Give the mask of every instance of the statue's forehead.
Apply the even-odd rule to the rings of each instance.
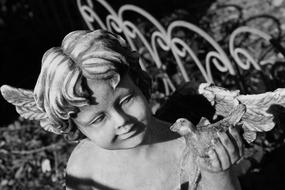
[[[90,105],[87,105],[80,108],[80,112],[77,115],[77,116],[76,120],[80,123],[84,125],[87,125],[97,113],[104,112],[105,112],[113,101],[114,100],[115,90],[117,89],[113,89],[110,84],[109,84],[105,81],[99,81],[89,80],[88,82],[89,92],[90,90],[92,100]]]
[[[94,103],[90,105],[80,108],[81,111],[78,114],[78,121],[84,124],[96,115],[97,114],[95,113],[108,111],[110,108],[115,106],[117,102],[130,93],[133,92],[134,86],[129,77],[124,77],[116,88],[113,88],[111,84],[106,81],[103,80],[99,81],[94,79],[86,81],[92,94],[92,98],[94,98]]]
[[[88,79],[87,82],[88,87],[92,92],[92,97],[96,98],[97,103],[109,101],[112,98],[116,98],[116,96],[120,96],[121,94],[125,94],[134,89],[135,87],[131,79],[127,74],[122,76],[122,78],[119,74],[115,74],[111,79],[105,80]]]
[[[97,104],[101,104],[109,100],[111,95],[113,96],[116,90],[116,88],[115,87],[114,89],[108,80],[103,80],[89,79],[91,80],[87,80],[87,84],[90,91],[91,89],[92,96],[95,100]]]

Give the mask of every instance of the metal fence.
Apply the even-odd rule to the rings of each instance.
[[[284,86],[284,80],[282,76],[284,74],[284,59],[285,51],[281,43],[282,34],[280,26],[277,19],[269,15],[258,15],[245,19],[238,15],[238,23],[235,18],[234,26],[228,31],[223,30],[226,25],[221,21],[218,26],[220,30],[222,38],[218,41],[211,36],[207,30],[184,20],[175,20],[168,22],[166,26],[145,10],[136,5],[128,4],[123,5],[116,10],[105,0],[89,1],[91,0],[77,0],[77,5],[82,17],[90,30],[99,28],[106,29],[121,34],[125,37],[131,48],[138,51],[141,55],[140,65],[145,70],[152,75],[158,86],[162,96],[166,97],[174,91],[180,85],[188,81],[203,82],[209,82],[229,88],[239,89],[244,93],[256,93],[275,89]],[[270,20],[275,28],[271,29],[277,31],[277,35],[271,35],[248,24],[252,21],[262,18]],[[103,15],[95,11],[98,6],[100,10],[104,9],[108,13]],[[237,6],[223,6],[223,9],[235,7],[238,10]],[[226,17],[227,27],[230,19]]]

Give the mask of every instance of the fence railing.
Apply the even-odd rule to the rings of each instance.
[[[278,71],[283,72],[280,68],[284,68],[284,58],[285,52],[281,44],[274,38],[268,34],[255,28],[244,26],[239,26],[229,34],[228,43],[222,47],[219,43],[204,30],[197,26],[189,22],[181,20],[174,20],[165,27],[155,18],[149,13],[143,9],[137,6],[129,4],[122,5],[118,10],[114,10],[110,4],[104,0],[77,0],[78,8],[88,28],[92,30],[98,28],[106,29],[123,35],[132,49],[137,50],[141,55],[140,65],[145,70],[152,74],[158,85],[163,86],[163,95],[167,96],[173,92],[179,84],[193,80],[197,80],[197,82],[210,82],[225,86],[230,84],[224,84],[225,76],[230,78],[233,88],[240,88],[243,92],[247,93],[260,90],[261,89],[252,89],[251,84],[245,81],[247,73],[261,75],[263,76],[258,77],[264,81],[264,75],[271,80],[276,69],[273,65],[279,62]],[[136,23],[134,16],[128,17],[131,14],[145,23],[151,28],[151,32],[146,32],[141,25]],[[106,10],[107,14],[102,17],[94,11],[97,5]],[[265,85],[266,89],[261,90],[268,90],[273,85]],[[256,55],[259,50],[261,53]]]

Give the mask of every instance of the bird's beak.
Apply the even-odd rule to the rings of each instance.
[[[179,125],[176,121],[170,128],[170,130],[174,132],[178,132],[179,130],[179,126],[177,125]]]

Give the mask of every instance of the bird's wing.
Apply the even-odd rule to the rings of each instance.
[[[201,83],[199,87],[199,88],[198,92],[208,99],[207,100],[215,107],[216,113],[214,114],[219,115],[225,117],[239,104],[238,100],[236,98],[239,94],[239,90],[231,91],[221,87],[215,86],[209,83]]]
[[[243,118],[244,124],[245,127],[252,131],[268,131],[272,129],[275,125],[274,114],[270,113],[270,109],[271,107],[276,105],[280,106],[285,107],[285,88],[281,88],[272,92],[268,92],[260,94],[248,95],[241,95],[237,97],[238,98],[236,99],[247,106],[247,111]]]
[[[260,94],[244,95],[239,95],[237,98],[240,102],[246,105],[252,106],[264,109],[268,109],[271,105],[276,104],[278,104],[284,107],[285,107],[285,88],[280,88],[272,92],[268,92]]]
[[[242,117],[243,127],[245,132],[244,135],[245,139],[249,142],[252,142],[255,138],[257,132],[268,131],[272,129],[278,121],[278,118],[280,118],[280,107],[285,109],[285,88],[280,88],[272,92],[268,92],[260,94],[240,95],[238,91],[232,91],[219,87],[213,85],[208,83],[202,83],[199,87],[199,93],[206,97],[215,107],[217,115],[221,115],[226,118],[230,112],[239,104],[243,104],[246,105],[246,113]],[[274,109],[277,105],[278,109]],[[284,114],[284,110],[282,113]]]

